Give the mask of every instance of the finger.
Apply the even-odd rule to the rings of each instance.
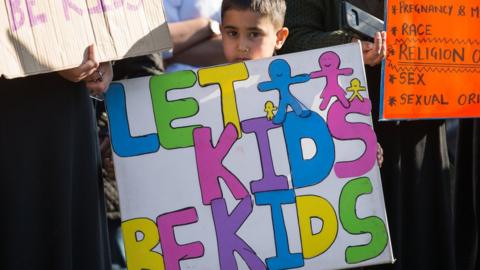
[[[87,51],[87,56],[86,60],[91,60],[95,62],[96,61],[95,56],[95,52],[94,45],[92,44],[88,46]]]
[[[383,31],[382,30],[381,35],[382,40],[386,42],[387,36],[387,35],[386,31]]]
[[[92,75],[99,66],[100,65],[96,60],[94,45],[92,43],[87,49],[87,53],[86,57],[84,61],[80,67],[79,66],[80,75],[85,78],[86,77]]]
[[[375,34],[374,43],[374,50],[379,54],[381,53],[382,39],[381,33],[380,32],[376,32]]]

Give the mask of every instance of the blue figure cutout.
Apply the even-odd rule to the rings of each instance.
[[[341,62],[339,56],[335,52],[329,51],[322,54],[319,58],[319,64],[321,69],[310,74],[311,78],[317,78],[326,77],[326,85],[321,95],[322,101],[320,105],[320,108],[322,111],[326,109],[332,97],[336,96],[341,103],[343,107],[348,108],[350,105],[346,97],[346,94],[339,84],[338,79],[340,75],[353,75],[353,68],[347,68],[339,69]]]
[[[276,59],[269,64],[269,75],[272,80],[259,83],[258,86],[259,91],[263,92],[273,90],[278,90],[279,94],[279,103],[277,112],[273,119],[273,123],[278,125],[284,122],[288,105],[290,105],[296,114],[301,117],[307,117],[310,115],[311,111],[306,108],[297,98],[290,93],[290,85],[293,84],[303,83],[310,80],[310,76],[307,74],[302,74],[292,77],[290,65],[284,59]]]

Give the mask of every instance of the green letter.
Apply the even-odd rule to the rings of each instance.
[[[160,141],[160,145],[167,149],[185,148],[193,146],[193,129],[201,126],[197,125],[174,128],[170,125],[173,120],[194,116],[198,112],[199,108],[197,101],[192,98],[187,98],[174,101],[169,101],[167,98],[168,91],[175,89],[179,90],[191,88],[196,82],[196,74],[192,71],[182,71],[174,73],[159,75],[151,77],[150,84],[150,88],[157,131]]]
[[[357,217],[356,210],[356,202],[359,197],[364,194],[368,194],[372,192],[372,186],[369,178],[365,177],[360,177],[362,178],[353,179],[344,186],[340,198],[340,203],[339,207],[341,223],[345,230],[351,234],[360,234],[369,233],[371,236],[371,240],[368,244],[360,246],[349,246],[346,250],[346,262],[350,264],[358,263],[364,261],[374,258],[380,255],[386,247],[388,242],[388,236],[385,224],[382,219],[376,216],[372,216],[361,219]]]

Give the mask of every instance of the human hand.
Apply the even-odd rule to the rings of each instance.
[[[375,34],[374,43],[366,41],[361,41],[362,49],[362,54],[365,65],[374,66],[378,64],[385,58],[386,54],[386,32],[382,31]]]
[[[112,80],[113,76],[113,72],[112,67],[110,62],[98,63],[96,59],[95,54],[94,46],[92,43],[87,49],[87,53],[86,58],[81,65],[75,68],[59,71],[58,74],[67,80],[74,82],[79,82],[84,81],[87,89],[89,90],[91,94],[95,96],[101,94],[107,90],[109,85]]]
[[[104,93],[108,88],[113,78],[113,73],[112,66],[110,62],[102,62],[99,66],[94,73],[84,79],[87,88],[93,96],[101,94],[100,95]]]
[[[85,59],[79,67],[73,68],[65,70],[59,71],[58,74],[63,77],[63,78],[72,82],[79,82],[92,75],[96,71],[100,64],[96,61],[95,56],[94,46],[92,43],[87,49],[87,54]]]
[[[377,141],[377,163],[380,169],[382,167],[384,159],[383,154],[383,149],[379,143]]]

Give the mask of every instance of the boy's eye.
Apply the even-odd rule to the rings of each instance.
[[[238,32],[233,30],[228,30],[230,31],[226,31],[226,34],[231,37],[236,37],[238,34]]]
[[[249,34],[249,38],[257,38],[261,36],[261,33],[259,32],[250,32]]]

